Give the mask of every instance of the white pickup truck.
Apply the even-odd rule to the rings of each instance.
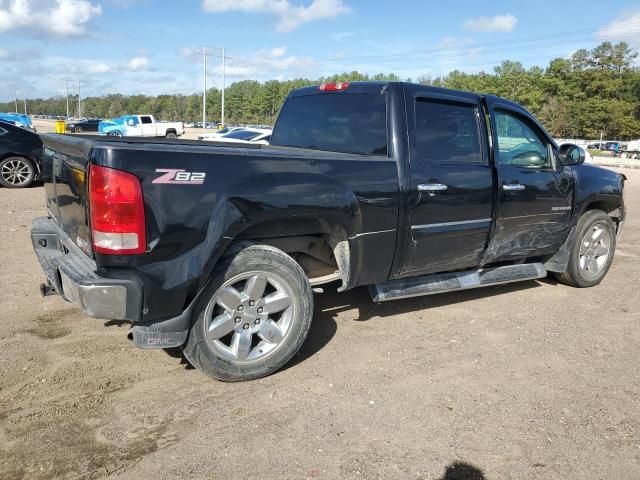
[[[623,148],[621,154],[620,152],[620,157],[623,158],[640,159],[640,139],[634,140],[627,143]]]
[[[98,132],[103,135],[116,136],[160,137],[172,138],[176,138],[180,136],[184,133],[184,127],[182,122],[156,122],[152,115],[127,115],[111,120],[104,120],[99,123]]]

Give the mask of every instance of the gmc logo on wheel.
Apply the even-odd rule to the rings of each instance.
[[[164,174],[153,180],[152,184],[172,184],[195,185],[200,185],[204,183],[206,172],[190,172],[183,169],[156,169],[155,172]]]

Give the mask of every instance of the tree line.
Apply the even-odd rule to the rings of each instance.
[[[606,138],[625,140],[640,137],[640,69],[635,64],[638,53],[623,42],[615,44],[605,42],[590,50],[580,49],[567,59],[556,58],[545,68],[537,66],[525,69],[520,62],[505,60],[491,73],[482,72],[471,74],[455,70],[444,76],[434,77],[420,77],[414,81],[424,84],[498,95],[519,102],[537,116],[554,136],[562,138],[599,138],[601,134]],[[263,83],[252,80],[238,81],[227,87],[225,94],[226,123],[273,124],[286,95],[293,89],[330,81],[401,80],[396,74],[379,74],[371,76],[354,71],[313,80],[300,78],[286,81],[271,80]],[[162,120],[197,121],[202,119],[202,94],[185,95],[181,94],[155,96],[110,94],[110,95],[82,98],[82,115],[88,117],[112,118],[126,114],[149,113]],[[66,113],[66,97],[27,100],[29,114],[60,115]],[[208,121],[219,121],[221,108],[221,91],[212,87],[207,94]],[[0,103],[0,111],[14,111],[14,102]],[[77,97],[69,97],[70,107],[77,109]]]

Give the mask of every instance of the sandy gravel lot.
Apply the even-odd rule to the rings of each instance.
[[[29,226],[33,217],[45,214],[42,186],[20,191],[0,190],[0,479],[30,478],[225,479],[640,479],[640,170],[624,170],[629,177],[627,199],[630,215],[611,270],[602,285],[591,289],[574,289],[546,280],[374,305],[363,288],[338,295],[331,287],[316,297],[316,314],[311,333],[299,356],[284,370],[266,379],[242,384],[219,384],[188,366],[176,352],[137,350],[127,337],[128,325],[91,319],[57,297],[40,298],[37,285],[44,279],[30,245]]]

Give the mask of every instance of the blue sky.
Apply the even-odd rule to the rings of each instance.
[[[525,66],[546,65],[551,58],[569,55],[578,48],[591,48],[604,40],[625,41],[640,48],[640,6],[637,1],[611,0],[597,8],[595,3],[582,0],[555,1],[537,0],[479,2],[468,0],[451,2],[351,0],[0,0],[0,100],[12,100],[15,90],[30,97],[62,95],[66,78],[82,80],[82,96],[119,92],[127,94],[190,93],[202,90],[202,45],[225,47],[229,57],[228,82],[243,79],[284,79],[302,76],[311,78],[354,69],[368,73],[393,72],[403,77],[437,76],[457,68],[468,72],[489,71],[503,59],[520,60]],[[222,85],[220,58],[209,57],[209,85]]]

